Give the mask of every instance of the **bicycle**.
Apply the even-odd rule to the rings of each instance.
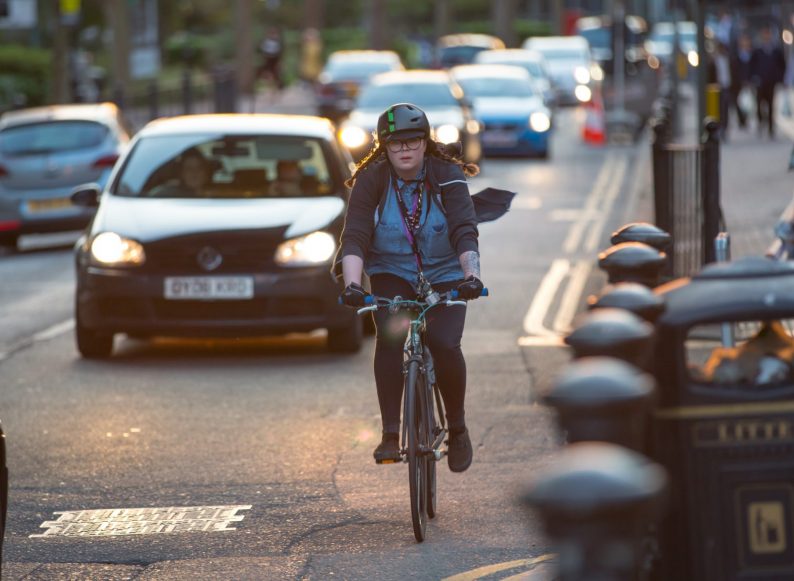
[[[425,539],[427,520],[435,517],[437,505],[436,463],[446,455],[446,450],[440,449],[448,432],[445,421],[443,403],[435,377],[432,356],[424,341],[426,326],[425,317],[429,310],[438,306],[466,305],[467,301],[457,299],[457,290],[441,295],[434,292],[422,300],[404,299],[398,296],[393,299],[368,295],[366,302],[371,304],[357,310],[359,315],[387,307],[391,313],[410,310],[417,315],[411,321],[404,348],[405,357],[403,367],[404,382],[403,415],[400,454],[403,462],[407,462],[409,467],[409,486],[413,529],[416,540],[421,543]],[[483,289],[482,296],[488,296],[488,289]]]

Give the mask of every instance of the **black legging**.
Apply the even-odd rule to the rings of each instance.
[[[430,310],[427,314],[426,342],[433,356],[436,378],[445,404],[447,420],[450,428],[461,428],[465,426],[464,403],[466,384],[466,367],[460,344],[465,321],[466,310],[464,306],[439,307]],[[408,328],[408,314],[390,315],[386,309],[375,311],[377,336],[374,366],[377,390],[384,432],[399,433],[403,380],[402,369],[404,344]],[[400,277],[389,274],[376,274],[370,278],[373,295],[390,298],[398,295],[405,298],[417,298],[412,285]],[[459,281],[432,285],[436,291],[443,292],[450,290],[458,285]]]

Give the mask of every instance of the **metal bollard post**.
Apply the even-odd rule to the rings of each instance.
[[[672,238],[670,234],[657,226],[646,222],[639,222],[626,224],[612,234],[610,241],[613,245],[625,242],[640,242],[648,245],[661,251],[667,251],[672,243]]]
[[[564,434],[568,443],[587,441],[603,441],[619,445],[641,452],[646,449],[646,434],[647,414],[653,401],[655,383],[652,376],[623,361],[609,357],[587,357],[573,362],[566,368],[544,400],[556,410],[560,429]]]
[[[545,529],[555,545],[559,556],[558,581],[631,581],[647,578],[644,563],[648,556],[649,527],[659,516],[667,483],[664,469],[638,454],[615,445],[598,442],[572,444],[563,451],[557,464],[540,475],[522,500],[539,514]]]
[[[626,282],[636,282],[651,287],[659,285],[661,273],[667,262],[667,254],[641,242],[623,242],[611,247],[599,254],[599,267],[607,272],[609,283]]]
[[[665,307],[664,300],[647,287],[638,283],[625,282],[612,285],[607,285],[598,296],[592,296],[588,298],[588,309],[593,310],[607,308],[615,308],[624,309],[653,324],[664,311]]]
[[[587,313],[579,318],[575,330],[565,338],[565,343],[572,347],[575,357],[602,356],[614,357],[630,363],[642,369],[649,367],[653,343],[654,327],[630,312],[622,309],[602,308]]]

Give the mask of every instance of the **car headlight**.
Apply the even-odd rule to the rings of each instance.
[[[579,84],[585,84],[589,83],[591,78],[590,73],[587,68],[582,66],[577,66],[574,71],[574,77]]]
[[[135,241],[121,236],[113,232],[103,232],[95,237],[91,242],[90,251],[92,258],[97,262],[104,265],[113,266],[137,266],[142,265],[145,261],[145,253],[142,245]]]
[[[694,50],[690,50],[687,54],[687,59],[689,63],[692,67],[698,67],[699,65],[699,56],[698,52]]]
[[[591,68],[590,75],[593,80],[599,82],[604,80],[604,72],[602,68],[598,64],[594,64]]]
[[[450,124],[445,124],[436,128],[435,133],[435,139],[444,144],[454,143],[459,141],[460,135],[458,128]]]
[[[590,88],[585,85],[577,85],[574,91],[576,97],[580,102],[585,103],[589,102],[592,97],[592,92]]]
[[[340,140],[348,149],[355,149],[367,144],[369,136],[366,131],[359,127],[350,125],[342,128],[339,133]]]
[[[549,130],[551,126],[551,121],[549,117],[546,113],[542,112],[535,112],[530,115],[529,121],[529,125],[531,129],[537,132],[544,132]]]
[[[286,241],[279,245],[276,251],[275,260],[278,265],[293,267],[315,265],[330,260],[336,249],[336,243],[332,235],[318,231],[307,235]]]

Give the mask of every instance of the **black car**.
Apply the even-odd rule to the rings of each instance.
[[[343,181],[349,177],[352,160],[337,142],[330,121],[316,117],[263,115],[205,115],[166,119],[152,122],[136,136],[128,153],[121,159],[104,193],[95,184],[78,188],[72,196],[74,203],[99,206],[92,224],[77,245],[76,339],[79,352],[86,357],[109,357],[116,333],[142,338],[153,336],[252,336],[327,329],[329,349],[341,351],[357,351],[362,341],[362,322],[354,312],[336,303],[342,285],[330,274],[330,264],[337,249],[348,193]]]

